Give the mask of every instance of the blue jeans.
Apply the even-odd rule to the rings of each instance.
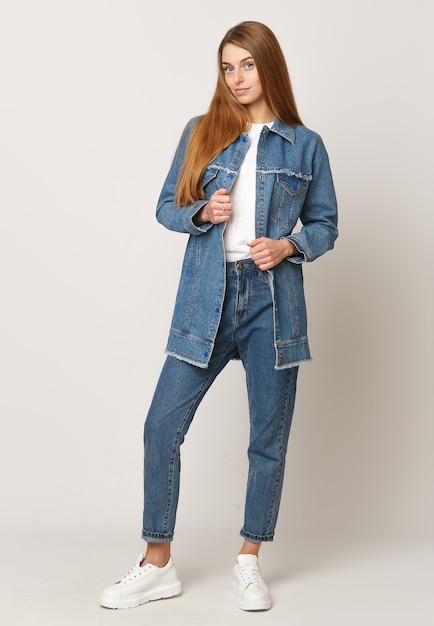
[[[240,358],[245,369],[250,419],[250,438],[248,450],[249,467],[243,526],[239,534],[253,543],[273,540],[281,497],[287,446],[294,406],[298,367],[279,370],[274,369],[275,361],[273,310],[271,293],[266,272],[260,271],[252,260],[228,263],[225,301],[214,350],[208,368],[200,368],[169,355],[165,361],[145,423],[144,434],[144,505],[142,538],[149,543],[169,542],[173,539],[180,484],[180,448],[200,402],[217,376],[231,359]]]

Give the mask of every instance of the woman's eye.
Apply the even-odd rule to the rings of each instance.
[[[223,68],[225,73],[229,74],[233,72],[233,68],[228,66],[227,66]]]
[[[252,62],[247,62],[244,67],[245,67],[246,70],[249,70],[254,68],[254,63]]]

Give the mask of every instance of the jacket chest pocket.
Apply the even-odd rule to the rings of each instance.
[[[227,189],[231,189],[236,178],[236,172],[231,170],[226,167],[214,166],[210,166],[205,170],[202,181],[206,197],[209,198],[212,194],[214,192],[223,187]]]
[[[212,194],[219,187],[216,185],[217,179],[217,175],[218,171],[214,168],[207,168],[203,176],[203,187],[207,198],[209,198]]]
[[[275,180],[272,196],[271,205],[271,219],[282,227],[293,228],[298,220],[307,192],[312,175],[299,173],[278,173]]]

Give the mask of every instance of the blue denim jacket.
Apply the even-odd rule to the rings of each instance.
[[[274,330],[276,357],[276,369],[291,367],[310,359],[307,331],[307,320],[302,271],[302,263],[312,261],[333,247],[337,234],[337,204],[327,152],[319,135],[303,126],[289,127],[276,120],[271,128],[264,126],[258,143],[256,190],[256,237],[287,238],[295,244],[300,254],[288,258],[267,273],[274,304]],[[198,118],[192,118],[185,128],[157,203],[157,220],[168,229],[189,234],[166,352],[197,366],[206,368],[210,360],[220,320],[225,292],[225,255],[223,237],[225,225],[207,223],[197,227],[192,220],[208,200],[199,200],[190,206],[181,208],[174,202],[175,189],[189,136]],[[248,134],[244,133],[211,162],[203,176],[204,191],[207,199],[219,188],[232,190],[248,147]],[[299,218],[302,225],[301,231],[292,233]]]

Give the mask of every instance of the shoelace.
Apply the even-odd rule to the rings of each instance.
[[[239,569],[241,579],[243,583],[246,587],[250,584],[252,584],[258,587],[261,587],[260,574],[259,569],[255,568],[247,567],[243,567]]]
[[[145,569],[147,564],[146,564],[142,567],[140,564],[140,560],[138,560],[122,578],[120,582],[125,583],[129,582],[133,579],[140,575],[144,570],[144,567]]]

